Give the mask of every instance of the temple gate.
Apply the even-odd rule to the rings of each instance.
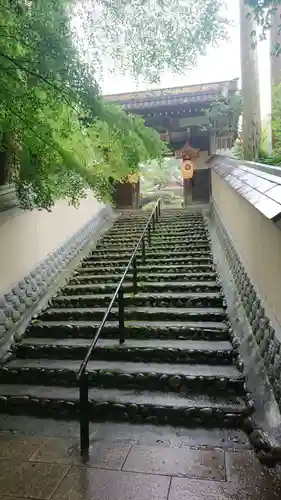
[[[143,116],[147,125],[152,127],[158,131],[163,140],[167,142],[173,154],[182,149],[187,143],[200,152],[195,159],[196,174],[192,182],[192,202],[208,202],[210,195],[210,177],[209,166],[206,162],[209,156],[219,149],[230,149],[236,134],[231,127],[232,115],[225,121],[224,125],[215,129],[211,127],[206,112],[212,103],[229,99],[238,91],[238,79],[234,80],[179,87],[136,92],[104,96],[106,100],[123,106],[126,111]],[[123,185],[117,185],[114,199],[118,206],[138,206],[139,195],[135,192],[139,190],[139,184],[123,183]]]

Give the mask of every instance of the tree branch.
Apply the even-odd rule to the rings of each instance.
[[[28,124],[28,120],[22,118],[22,116],[15,112],[14,109],[9,106],[2,99],[2,104],[14,115],[21,121],[24,123],[25,123],[35,136],[49,147],[53,149],[54,149],[54,144],[51,144],[36,133],[33,127]]]
[[[65,95],[65,92],[59,88],[56,84],[52,83],[40,74],[26,68],[13,58],[7,55],[0,51],[0,56],[1,56],[31,76],[33,76],[38,79],[42,81],[50,87],[54,89],[60,93],[64,98],[68,105],[77,113],[79,113],[77,109],[71,104]]]

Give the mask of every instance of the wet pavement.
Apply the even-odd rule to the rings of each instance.
[[[268,469],[260,464],[241,431],[212,431],[199,439],[200,430],[193,432],[193,436],[188,436],[189,431],[185,429],[186,435],[177,436],[167,427],[166,439],[160,439],[164,428],[157,431],[147,428],[147,440],[144,433],[140,435],[138,427],[122,424],[98,425],[92,439],[89,457],[81,460],[77,437],[46,437],[44,433],[33,435],[7,431],[0,432],[0,500],[20,500],[27,499],[50,500],[197,500],[268,500],[281,499],[281,468]],[[203,444],[190,445],[199,441]],[[176,434],[182,434],[179,428]]]

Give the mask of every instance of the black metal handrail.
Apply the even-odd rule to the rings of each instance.
[[[146,255],[146,243],[145,238],[147,234],[148,247],[151,245],[151,232],[154,231],[161,211],[160,204],[161,200],[159,197],[147,221],[143,231],[134,249],[127,265],[119,282],[101,322],[93,339],[85,357],[80,366],[77,376],[79,384],[80,419],[80,446],[82,454],[88,452],[90,443],[89,428],[89,400],[88,396],[89,390],[88,378],[86,370],[88,362],[96,345],[102,331],[108,318],[108,316],[116,299],[118,298],[118,314],[120,338],[119,343],[124,344],[124,330],[125,326],[124,311],[124,292],[122,287],[128,272],[132,265],[133,271],[133,290],[135,295],[137,292],[137,281],[138,277],[137,268],[137,253],[141,245],[142,253],[142,262],[145,263]]]

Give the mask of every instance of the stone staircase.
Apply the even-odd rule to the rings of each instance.
[[[138,267],[139,278],[138,293],[133,295],[132,274],[128,275],[124,285],[125,295],[125,344],[119,345],[118,308],[114,306],[88,366],[91,420],[114,420],[188,426],[225,427],[241,427],[253,410],[253,402],[247,390],[242,373],[243,363],[238,352],[238,344],[229,325],[223,291],[214,265],[207,226],[202,215],[181,210],[163,211],[152,237],[152,245],[148,250],[145,264],[141,263],[141,252]],[[131,217],[129,213],[120,217],[95,248],[80,264],[67,283],[52,299],[47,306],[30,324],[23,339],[13,347],[13,356],[0,370],[0,412],[75,418],[79,413],[77,372],[137,241],[141,234],[148,216],[144,211]]]

